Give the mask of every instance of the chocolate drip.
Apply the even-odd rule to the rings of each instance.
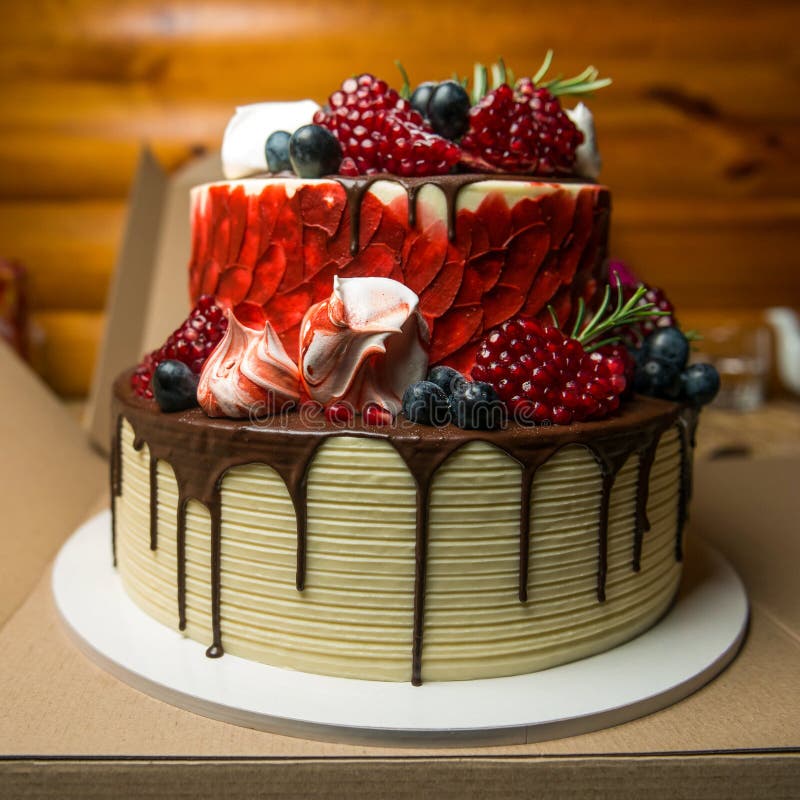
[[[295,509],[297,521],[297,589],[304,589],[307,524],[306,492],[309,467],[318,448],[331,437],[342,436],[389,440],[407,466],[416,484],[414,611],[411,660],[412,684],[421,683],[428,539],[428,511],[431,487],[436,471],[461,445],[481,440],[497,447],[521,465],[519,569],[519,601],[527,600],[531,492],[537,469],[563,447],[577,443],[590,451],[601,469],[602,487],[598,532],[597,600],[604,601],[607,564],[608,516],[610,497],[617,473],[631,454],[640,454],[636,508],[645,502],[649,470],[642,468],[642,455],[654,451],[659,435],[678,420],[682,408],[672,403],[646,398],[636,398],[629,403],[624,415],[582,425],[529,428],[513,425],[501,431],[463,431],[451,426],[436,428],[412,424],[402,419],[392,430],[359,424],[344,430],[320,420],[315,424],[297,414],[255,422],[208,418],[199,408],[168,415],[161,413],[154,404],[134,396],[129,387],[130,373],[124,374],[115,385],[114,413],[118,415],[118,437],[123,416],[135,430],[134,446],[138,451],[147,440],[152,464],[163,458],[173,468],[178,486],[177,536],[179,628],[186,627],[186,578],[185,547],[187,502],[194,498],[208,509],[211,519],[211,590],[212,642],[206,654],[213,658],[223,654],[221,623],[221,485],[228,468],[262,462],[276,471],[283,481]],[[682,422],[684,433],[682,509],[688,500],[689,440],[693,426]],[[115,492],[121,485],[120,469],[112,463],[112,482]]]
[[[517,459],[522,467],[520,499],[520,522],[518,597],[520,602],[525,603],[528,598],[528,588],[531,517],[530,512],[532,499],[531,495],[537,470],[553,456],[558,448],[545,448],[540,451],[537,457],[532,460],[529,454],[525,460]]]
[[[412,438],[408,441],[392,440],[393,445],[410,470],[416,484],[415,547],[415,566],[412,645],[412,685],[419,686],[422,682],[421,670],[424,629],[424,612],[427,563],[428,515],[430,492],[435,473],[444,462],[463,442],[451,447],[443,440],[443,446],[435,452],[421,442]]]
[[[410,177],[405,178],[390,174],[384,174],[354,178],[335,175],[330,178],[341,185],[345,191],[350,221],[350,253],[354,257],[358,254],[360,247],[360,235],[361,205],[364,197],[374,183],[381,181],[393,182],[403,187],[408,195],[408,219],[410,227],[415,227],[417,219],[417,195],[425,184],[435,185],[443,193],[445,200],[447,233],[449,241],[455,241],[458,196],[465,187],[474,184],[489,181],[518,182],[528,180],[534,183],[553,183],[536,176],[503,174],[493,175],[469,173],[458,174],[441,176]],[[592,181],[579,178],[558,176],[558,184],[579,184],[594,185]],[[607,217],[609,204],[608,193],[604,191],[605,199],[598,200],[600,212],[604,210]]]
[[[601,493],[598,526],[598,544],[597,597],[599,602],[605,602],[606,596],[605,592],[607,572],[608,526],[611,493],[618,473],[626,461],[631,452],[631,444],[633,444],[633,451],[637,450],[638,441],[632,442],[603,442],[587,446],[594,456],[601,470]]]
[[[345,190],[350,221],[350,255],[354,257],[359,253],[360,239],[361,204],[364,196],[372,185],[379,178],[370,178],[363,180],[338,177],[334,178]]]
[[[520,514],[519,570],[518,593],[519,601],[523,603],[527,602],[528,596],[528,584],[530,537],[530,517],[531,495],[536,469],[537,468],[523,468],[521,479]]]
[[[183,631],[186,627],[186,569],[185,542],[187,503],[188,501],[179,496],[177,511],[176,540],[177,578],[177,598],[179,621],[179,630]]]
[[[153,552],[157,549],[158,507],[158,483],[157,460],[150,450],[149,467],[149,488],[150,548]]]
[[[695,445],[695,437],[699,411],[696,409],[688,408],[678,421],[681,463],[677,515],[677,524],[675,550],[675,557],[678,562],[683,560],[683,533],[685,524],[688,520],[688,508],[692,490],[692,451]]]
[[[212,643],[206,651],[206,656],[210,658],[218,658],[224,654],[221,638],[221,514],[220,479],[215,483],[214,492],[214,498],[208,502],[211,522],[211,534],[210,539],[211,551],[210,555],[211,567]]]
[[[412,645],[412,685],[419,686],[422,682],[421,668],[424,627],[424,609],[427,560],[428,516],[429,485],[417,485],[415,544],[415,570]]]
[[[307,488],[308,472],[315,453],[323,440],[318,440],[305,449],[302,453],[302,463],[297,471],[282,472],[281,476],[288,490],[293,503],[296,519],[297,544],[296,553],[296,589],[301,592],[305,587],[307,539]]]
[[[408,198],[408,224],[411,229],[415,228],[417,221],[417,200],[419,191],[422,187],[422,183],[417,185],[409,185],[406,187]]]
[[[112,512],[111,529],[112,562],[115,568],[117,564],[116,545],[116,523],[115,502],[121,495],[122,483],[121,468],[121,443],[122,415],[115,417],[110,458],[110,473],[111,507]]]
[[[649,496],[650,473],[660,439],[660,436],[653,436],[651,440],[639,453],[634,524],[634,538],[632,562],[632,569],[636,572],[640,571],[641,565],[641,556],[644,533],[650,530],[651,526],[647,514],[647,507]]]

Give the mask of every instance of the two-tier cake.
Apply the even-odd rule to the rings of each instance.
[[[714,395],[714,376],[705,365],[686,366],[688,346],[662,298],[621,271],[609,277],[606,258],[610,192],[593,181],[599,164],[589,110],[562,111],[558,95],[601,86],[594,71],[573,82],[520,79],[512,88],[501,75],[490,90],[478,69],[472,97],[455,81],[421,85],[408,100],[370,75],[346,80],[326,104],[263,104],[239,110],[227,130],[222,153],[228,179],[193,190],[190,292],[195,308],[179,330],[115,384],[112,471],[115,561],[128,594],[148,614],[206,644],[211,658],[227,652],[276,666],[359,679],[420,682],[487,678],[531,672],[601,652],[645,631],[668,609],[679,584],[697,408]]]

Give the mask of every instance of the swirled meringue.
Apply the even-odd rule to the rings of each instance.
[[[298,369],[286,353],[279,339],[268,321],[263,330],[248,327],[239,322],[232,312],[226,311],[228,327],[225,335],[208,358],[201,373],[197,391],[198,402],[210,417],[244,418],[256,411],[263,413],[275,413],[297,402],[301,396]]]
[[[300,331],[300,376],[304,387],[310,397],[326,406],[336,402],[348,402],[358,413],[371,403],[396,414],[400,411],[404,391],[408,385],[423,378],[427,372],[429,330],[418,309],[418,297],[411,289],[393,279],[369,277],[342,279],[335,277],[331,297],[311,307],[304,317]]]
[[[298,128],[305,124],[311,123],[314,113],[319,109],[319,105],[310,99],[296,102],[264,102],[237,107],[234,115],[227,125],[223,138],[221,153],[223,172],[226,179],[232,180],[268,171],[265,149],[266,139],[275,131],[284,130],[291,134]]]
[[[587,106],[580,101],[573,109],[566,109],[566,114],[573,123],[584,135],[584,141],[576,150],[575,172],[579,175],[594,180],[598,179],[602,166],[602,162],[597,144],[593,115]]]

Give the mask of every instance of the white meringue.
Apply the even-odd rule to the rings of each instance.
[[[574,109],[566,109],[566,114],[573,123],[584,135],[584,141],[576,150],[575,170],[577,174],[595,180],[599,177],[602,165],[602,160],[597,145],[593,115],[587,106],[580,101]]]
[[[393,279],[370,277],[343,279],[335,278],[331,297],[311,307],[304,317],[300,333],[300,374],[303,385],[310,397],[326,406],[338,402],[348,402],[359,414],[368,404],[376,404],[396,415],[401,407],[403,393],[410,383],[423,379],[427,371],[429,330],[418,309],[419,298],[411,289]]]
[[[282,130],[292,133],[303,125],[311,123],[315,112],[321,107],[311,99],[294,102],[266,102],[237,107],[236,112],[227,125],[222,142],[221,154],[224,177],[229,180],[241,178],[267,171],[267,165],[265,147],[268,137],[275,131]]]
[[[238,321],[232,312],[227,311],[228,327],[225,335],[208,358],[201,373],[197,391],[198,402],[210,417],[244,418],[255,412],[273,414],[289,407],[300,400],[300,386],[297,366],[289,358],[281,342],[268,322],[262,330],[247,327]]]

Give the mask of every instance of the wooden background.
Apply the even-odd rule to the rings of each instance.
[[[556,67],[571,75],[591,61],[616,82],[592,99],[605,165],[603,180],[614,189],[612,253],[629,260],[648,281],[668,287],[675,301],[690,313],[704,309],[755,309],[773,304],[800,305],[800,53],[800,2],[626,2],[622,0],[559,3],[449,0],[387,3],[358,1],[212,0],[0,0],[0,254],[23,260],[31,271],[30,294],[35,321],[46,334],[40,369],[62,394],[84,392],[102,322],[105,295],[125,215],[126,198],[141,142],[148,141],[165,164],[175,167],[202,149],[217,147],[234,105],[268,99],[325,98],[345,76],[366,69],[394,81],[393,58],[401,58],[415,81],[470,73],[473,60],[490,61],[502,54],[518,75],[535,71],[547,46],[556,49]]]

